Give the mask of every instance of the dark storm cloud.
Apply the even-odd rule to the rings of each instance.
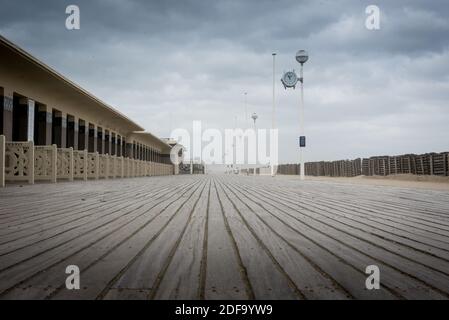
[[[237,116],[239,125],[243,125],[243,92],[248,91],[249,110],[259,112],[261,126],[269,127],[271,122],[271,51],[278,51],[278,80],[283,70],[298,68],[293,54],[300,48],[307,48],[312,55],[306,66],[306,122],[310,145],[310,159],[332,159],[380,153],[422,152],[449,149],[444,137],[448,135],[449,61],[449,3],[445,1],[360,1],[354,0],[330,1],[243,1],[239,0],[219,1],[180,0],[162,1],[7,1],[1,0],[0,33],[129,115],[149,130],[166,137],[172,127],[190,127],[193,119],[201,119],[207,127],[233,127]],[[298,91],[284,91],[278,82],[278,117],[282,161],[292,161],[296,158],[297,114]],[[372,3],[381,8],[381,30],[371,32],[365,28],[365,7]],[[65,30],[65,7],[70,4],[79,5],[81,12],[81,31]]]

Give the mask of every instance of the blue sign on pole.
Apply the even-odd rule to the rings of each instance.
[[[304,136],[300,136],[299,139],[299,146],[302,147],[306,147],[306,137]]]

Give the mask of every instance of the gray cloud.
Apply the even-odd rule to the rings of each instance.
[[[360,156],[448,150],[449,122],[449,37],[449,4],[445,1],[375,1],[381,10],[381,31],[368,31],[364,26],[365,8],[371,1],[344,0],[340,1],[236,1],[129,1],[7,1],[1,0],[0,33],[134,119],[149,130],[161,136],[168,136],[171,127],[191,127],[192,120],[202,119],[205,127],[234,127],[236,115],[239,125],[244,125],[243,91],[248,91],[249,111],[259,113],[259,127],[271,127],[271,51],[278,51],[276,79],[280,79],[282,71],[299,67],[293,57],[299,48],[306,48],[312,56],[305,67],[306,85],[306,128],[309,144],[307,160],[328,160]],[[285,91],[277,81],[278,121],[280,129],[281,160],[285,162],[297,159],[297,128],[299,91]],[[76,3],[81,8],[81,31],[65,30],[65,6]]]

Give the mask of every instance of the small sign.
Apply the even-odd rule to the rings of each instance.
[[[300,136],[299,139],[299,146],[302,147],[306,147],[306,137],[304,136]]]

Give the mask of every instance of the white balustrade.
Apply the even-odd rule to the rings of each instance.
[[[35,146],[34,153],[34,172],[36,181],[40,180],[49,181],[55,183],[57,178],[57,157],[58,159],[57,147],[55,144],[50,146]]]
[[[57,151],[57,179],[66,179],[70,181],[73,181],[74,177],[74,163],[73,148],[58,148]]]
[[[99,155],[99,178],[108,179],[108,174],[109,156],[106,154],[101,154],[103,155]]]
[[[47,146],[34,146],[32,142],[7,142],[4,136],[0,134],[0,187],[4,186],[6,181],[25,181],[31,184],[35,181],[48,181],[55,182],[63,179],[71,181],[75,179],[99,179],[152,176],[173,175],[173,166],[171,165],[108,155],[109,154],[101,155],[97,152],[88,154],[87,150],[73,150],[73,148],[59,148],[55,145]]]
[[[4,173],[6,181],[26,181],[31,184],[35,183],[34,182],[34,147],[33,142],[6,142],[4,155],[5,159]]]
[[[92,179],[99,179],[99,156],[98,152],[94,152],[96,153],[87,153],[87,178]]]
[[[87,180],[88,176],[88,154],[87,150],[75,150],[73,151],[74,163],[74,178],[79,179]]]

